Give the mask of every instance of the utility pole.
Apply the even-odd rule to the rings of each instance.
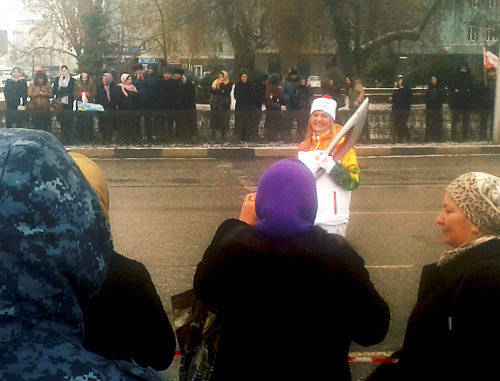
[[[494,113],[493,136],[493,142],[496,144],[500,144],[500,73],[498,73],[498,67],[497,65],[496,80],[495,100]]]

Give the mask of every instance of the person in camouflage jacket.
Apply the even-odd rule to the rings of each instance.
[[[100,206],[98,197],[78,167],[55,137],[47,132],[17,129],[0,130],[0,380],[161,380],[151,368],[145,369],[124,361],[110,361],[83,348],[82,340],[82,311],[76,298],[97,294],[106,276],[113,248],[109,225]]]

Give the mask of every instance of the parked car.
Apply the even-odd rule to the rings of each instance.
[[[321,87],[321,81],[319,76],[309,76],[307,81],[310,88],[311,87]]]

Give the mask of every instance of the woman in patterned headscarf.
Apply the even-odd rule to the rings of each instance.
[[[85,349],[82,341],[83,315],[78,299],[94,296],[101,287],[107,275],[113,249],[109,225],[95,193],[77,165],[53,135],[42,131],[2,129],[0,136],[0,380],[161,380],[152,369],[145,369],[126,362],[111,361]]]
[[[436,263],[425,266],[422,272],[417,302],[410,316],[403,347],[399,354],[398,365],[381,366],[369,380],[476,380],[497,379],[498,369],[493,357],[498,351],[500,336],[500,178],[482,172],[471,172],[459,176],[447,188],[443,201],[443,208],[436,220],[443,234],[443,241],[453,249],[444,253]],[[482,359],[480,364],[472,358]]]

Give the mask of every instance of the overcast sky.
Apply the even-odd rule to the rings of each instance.
[[[23,9],[21,0],[2,0],[0,3],[0,30],[7,30],[9,35],[9,39],[12,38],[12,34],[16,24],[16,20],[21,20],[25,17],[21,13],[22,7]]]

